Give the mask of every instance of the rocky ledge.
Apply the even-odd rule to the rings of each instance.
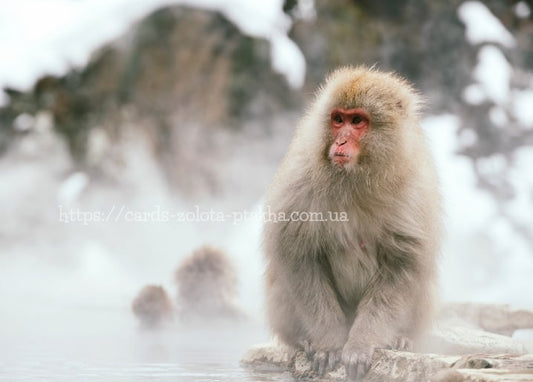
[[[495,317],[499,317],[499,323],[494,327],[520,329],[533,328],[533,313],[520,311],[521,322],[517,324],[516,313],[506,306],[468,304],[468,309],[458,310],[470,314],[464,317],[452,307],[445,307],[437,328],[432,331],[423,345],[420,353],[416,353],[379,349],[374,353],[371,369],[362,380],[368,382],[418,382],[423,381],[442,382],[521,381],[533,381],[533,354],[529,354],[524,344],[518,340],[508,336],[491,332],[489,327],[480,324],[477,320],[478,315],[471,315],[472,311],[483,311],[484,322],[495,322]],[[295,379],[318,381],[342,381],[346,379],[345,368],[341,365],[321,378],[314,372],[311,363],[304,352],[292,350],[284,346],[272,343],[252,346],[242,358],[242,366],[259,371],[289,371]],[[532,320],[523,318],[528,315]]]

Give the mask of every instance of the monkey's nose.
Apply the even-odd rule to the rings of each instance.
[[[347,143],[347,140],[341,140],[343,141],[338,141],[336,142],[337,146],[341,146]]]

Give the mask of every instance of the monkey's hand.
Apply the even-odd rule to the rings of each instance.
[[[313,356],[313,360],[312,364],[313,370],[316,373],[321,377],[327,372],[333,371],[338,363],[341,359],[341,350],[340,349],[336,350],[332,350],[328,351],[320,350],[315,352]]]
[[[349,340],[344,347],[342,353],[342,361],[346,370],[347,379],[350,381],[359,381],[368,371],[370,369],[372,357],[374,352],[375,346],[371,344],[362,344]]]
[[[342,348],[346,341],[346,331],[343,327],[336,330],[331,329],[330,334],[327,338],[317,339],[313,343],[306,340],[300,342],[300,345],[306,353],[308,358],[312,363],[312,370],[318,375],[322,377],[326,373],[334,370],[337,365],[341,360]]]

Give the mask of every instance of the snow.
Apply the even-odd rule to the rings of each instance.
[[[78,199],[80,195],[89,183],[89,178],[86,173],[80,172],[75,172],[66,179],[60,186],[58,193],[58,200],[59,204],[71,204]]]
[[[523,2],[525,1],[520,1],[515,5],[514,10],[517,17],[525,19],[529,17],[531,13],[531,10],[527,3]]]
[[[507,114],[504,109],[498,106],[494,107],[492,107],[489,112],[489,117],[492,123],[497,126],[502,128],[508,125],[509,121]]]
[[[513,111],[517,118],[526,128],[533,129],[533,89],[527,89],[529,90],[518,91],[514,92],[513,97]]]
[[[131,24],[157,8],[167,5],[182,4],[216,10],[222,13],[245,33],[254,37],[267,39],[272,45],[272,64],[274,69],[283,75],[291,86],[297,88],[302,86],[305,73],[305,61],[299,48],[288,38],[287,33],[291,25],[291,20],[282,10],[283,1],[253,2],[238,0],[225,1],[221,0],[148,0],[133,3],[128,0],[49,0],[45,2],[38,0],[20,0],[15,2],[3,1],[0,16],[0,35],[10,37],[0,39],[0,52],[5,55],[0,61],[0,88],[9,87],[21,90],[28,90],[39,77],[45,74],[61,75],[67,72],[70,68],[84,65],[88,60],[92,51],[123,34]],[[8,101],[8,97],[1,91],[0,96],[0,106]]]
[[[283,35],[280,35],[272,41],[272,66],[274,70],[285,75],[289,84],[293,88],[300,88],[304,85],[306,65],[305,58],[295,43],[287,37]]]
[[[472,105],[479,105],[486,101],[486,96],[485,92],[483,88],[480,84],[476,83],[470,85],[463,89],[462,98],[468,103]]]
[[[533,147],[523,147],[515,152],[511,161],[502,154],[495,154],[477,161],[477,171],[490,179],[509,181],[513,194],[509,200],[498,200],[486,191],[479,188],[473,162],[468,158],[455,154],[457,149],[473,143],[478,139],[477,133],[470,129],[458,130],[462,122],[452,114],[427,118],[423,123],[433,150],[441,178],[447,235],[443,247],[443,255],[441,259],[441,274],[442,296],[445,301],[468,301],[509,303],[524,307],[533,307],[533,295],[527,293],[531,288],[533,234],[531,230],[533,205],[533,173],[530,168],[533,161]],[[508,125],[510,120],[516,120],[526,128],[533,128],[533,90],[529,88],[518,90],[511,87],[513,69],[498,45],[504,48],[516,46],[514,38],[484,5],[476,1],[467,1],[458,8],[458,16],[466,25],[465,37],[472,44],[481,44],[478,54],[478,62],[472,74],[473,82],[463,89],[462,97],[468,104],[477,105],[490,101],[494,104],[489,111],[491,122],[502,128]],[[530,9],[522,2],[514,8],[518,17],[527,17]]]
[[[30,130],[34,125],[35,123],[35,118],[31,115],[26,113],[22,113],[16,117],[13,123],[13,126],[16,130],[21,132]]]
[[[423,121],[423,126],[434,154],[441,179],[445,217],[446,237],[443,247],[441,261],[441,292],[444,301],[467,301],[508,303],[520,306],[533,306],[533,296],[523,293],[531,288],[530,278],[533,271],[533,260],[530,243],[518,232],[510,221],[501,215],[498,204],[492,195],[477,187],[476,178],[472,161],[455,153],[461,138],[456,135],[461,121],[453,115],[442,115],[428,118]],[[526,227],[531,227],[531,212],[533,208],[533,175],[529,169],[533,159],[533,147],[520,149],[515,155],[515,162],[509,169],[504,155],[495,155],[482,161],[479,165],[480,171],[487,174],[507,173],[516,194],[512,200],[504,204],[504,211]]]
[[[470,146],[474,144],[478,141],[478,136],[475,130],[470,128],[466,129],[462,129],[458,134],[458,148],[462,148]]]
[[[509,99],[510,91],[510,83],[513,69],[505,57],[501,50],[493,46],[483,46],[478,53],[478,63],[473,72],[473,76],[479,83],[484,92],[486,97],[497,104],[503,104]]]
[[[436,161],[439,174],[441,178],[441,185],[443,192],[444,209],[447,217],[448,227],[452,226],[454,230],[465,232],[474,227],[478,227],[484,224],[495,211],[495,204],[489,195],[477,188],[476,183],[476,178],[471,160],[463,156],[458,156],[455,152],[458,146],[457,132],[459,128],[459,119],[451,115],[429,117],[423,121],[423,127],[427,134]]]
[[[526,227],[530,227],[532,218],[531,211],[533,211],[533,173],[531,170],[531,165],[533,162],[533,147],[524,147],[519,149],[514,153],[513,160],[513,166],[509,169],[510,174],[509,179],[516,193],[515,198],[507,204],[507,212],[515,219]]]
[[[485,5],[478,1],[466,1],[458,7],[458,15],[461,21],[465,24],[466,30],[466,38],[472,45],[484,43],[496,43],[508,48],[512,47],[517,43],[512,35],[502,24],[497,17],[495,17]]]
[[[82,65],[87,61],[92,51],[104,43],[120,35],[135,20],[150,10],[150,4],[156,1],[146,1],[132,8],[126,0],[102,1],[87,1],[51,0],[44,2],[37,0],[21,0],[16,2],[3,2],[0,23],[0,35],[12,37],[0,39],[0,50],[6,57],[0,61],[0,87],[8,86],[20,89],[28,89],[38,77],[46,73],[60,75],[66,72],[70,67]]]
[[[301,20],[312,20],[316,18],[316,10],[314,4],[314,0],[301,0],[299,1],[298,1],[297,5],[294,11],[294,17]]]
[[[260,2],[236,0],[228,0],[224,1],[216,0],[185,0],[180,3],[187,5],[220,11],[232,22],[240,28],[245,33],[251,36],[269,38],[273,31],[286,33],[291,25],[290,19],[282,10],[283,0],[271,0],[267,2]]]
[[[285,76],[290,86],[297,89],[303,86],[305,75],[305,60],[302,53],[296,44],[288,38],[287,34],[291,26],[291,20],[282,10],[284,0],[271,0],[267,2],[260,2],[236,0],[185,0],[184,3],[193,6],[199,6],[219,11],[222,13],[245,33],[251,36],[266,39],[271,42],[271,59],[273,69]]]
[[[505,172],[507,168],[507,161],[504,155],[496,153],[490,156],[477,159],[477,169],[481,175],[490,176],[496,176]]]

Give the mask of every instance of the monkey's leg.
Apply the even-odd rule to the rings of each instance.
[[[297,280],[294,286],[297,313],[301,317],[312,348],[314,352],[313,365],[314,371],[321,375],[334,368],[337,362],[340,361],[341,351],[346,341],[348,329],[345,315],[340,306],[337,297],[330,280],[327,276],[323,264],[317,261],[306,261],[306,263],[293,270],[293,280]]]
[[[283,266],[275,265],[276,275],[269,292],[271,322],[274,328],[286,342],[294,346],[302,345],[304,341],[308,342],[313,353],[313,362],[315,371],[322,374],[333,368],[340,359],[340,352],[346,341],[348,329],[345,316],[339,304],[335,293],[319,262],[307,258],[299,263],[291,263],[286,261]],[[299,325],[295,333],[282,333],[290,326],[291,322],[297,322]]]
[[[358,306],[355,318],[349,333],[347,342],[343,349],[342,360],[346,367],[347,374],[350,380],[357,380],[367,373],[375,348],[393,348],[406,327],[419,324],[407,322],[413,319],[412,311],[417,310],[419,291],[426,287],[425,283],[426,277],[421,274],[421,268],[416,262],[417,254],[409,253],[398,253],[398,246],[389,252],[382,247],[378,249],[378,260],[380,264],[380,270],[368,287]]]
[[[307,339],[303,324],[300,319],[295,310],[295,306],[294,297],[289,285],[275,273],[271,272],[267,274],[267,311],[269,323],[275,334],[285,343],[291,346],[304,349],[308,354],[310,351],[310,343]]]

